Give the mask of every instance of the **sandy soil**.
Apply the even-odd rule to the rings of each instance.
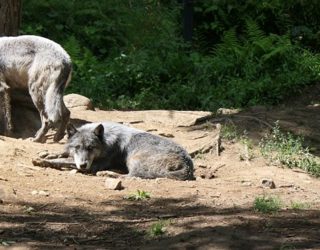
[[[17,139],[0,136],[0,245],[15,249],[48,249],[59,248],[82,249],[320,249],[319,227],[320,223],[320,180],[312,177],[303,171],[271,166],[261,157],[257,146],[252,151],[253,158],[249,161],[241,161],[240,156],[245,148],[241,143],[222,140],[223,151],[219,157],[213,150],[196,154],[214,143],[218,132],[217,123],[234,123],[240,132],[246,130],[250,139],[257,143],[268,128],[265,122],[271,124],[278,119],[282,127],[307,138],[307,144],[312,147],[315,154],[319,155],[319,106],[314,102],[318,87],[310,92],[310,99],[306,93],[300,102],[292,100],[286,105],[271,109],[256,107],[233,114],[226,114],[209,118],[207,112],[151,111],[122,112],[118,111],[87,111],[71,110],[73,122],[77,124],[84,122],[111,120],[168,137],[184,146],[191,153],[195,154],[194,158],[197,180],[184,182],[164,179],[146,180],[133,178],[122,179],[123,190],[107,190],[104,185],[105,177],[92,176],[79,173],[73,174],[68,170],[64,171],[32,166],[32,160],[41,151],[62,152],[65,140],[56,145],[50,138],[46,144],[33,143],[26,139]],[[267,215],[253,211],[253,203],[255,198],[264,195],[278,197],[282,202],[283,209],[278,213]],[[154,237],[150,235],[150,226],[160,220],[165,222],[165,232],[162,236]],[[150,193],[150,200],[133,201],[123,198],[141,189]],[[291,209],[291,202],[297,202],[308,204],[307,208],[299,211]],[[262,179],[272,179],[277,186],[273,189],[262,187]]]

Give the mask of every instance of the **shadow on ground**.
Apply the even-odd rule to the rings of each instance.
[[[320,242],[318,231],[320,224],[320,211],[314,210],[304,210],[296,211],[286,210],[273,215],[263,215],[253,212],[251,208],[236,208],[220,209],[199,205],[194,198],[186,199],[178,199],[152,198],[146,201],[131,201],[119,198],[96,204],[85,201],[82,206],[74,207],[69,205],[53,203],[21,203],[1,204],[5,212],[1,212],[0,221],[0,241],[16,241],[15,245],[23,245],[33,248],[46,249],[69,246],[77,248],[94,249],[199,249],[295,249],[320,248]],[[154,238],[149,235],[150,226],[161,219],[167,221],[167,234],[161,237]],[[13,212],[12,207],[17,207],[19,212]]]
[[[320,84],[312,87],[317,90],[313,93],[305,96],[301,96],[287,102],[287,103],[277,107],[267,107],[259,106],[250,108],[234,113],[232,111],[224,110],[223,114],[218,115],[208,121],[214,124],[220,123],[222,124],[235,125],[240,135],[244,134],[244,131],[251,140],[257,144],[265,134],[269,133],[275,125],[277,121],[281,129],[302,137],[303,137],[305,146],[311,148],[313,154],[320,156],[320,129],[319,125],[320,115]]]

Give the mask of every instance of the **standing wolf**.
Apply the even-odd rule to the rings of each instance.
[[[110,122],[103,123],[93,123],[84,125],[77,129],[70,124],[67,129],[69,139],[66,145],[66,151],[65,156],[73,156],[76,165],[78,169],[84,169],[94,172],[111,169],[126,170],[128,176],[132,176],[144,178],[151,178],[164,177],[182,180],[189,180],[194,179],[193,172],[193,163],[189,155],[183,148],[172,141],[146,132],[119,124]]]
[[[33,141],[40,142],[44,142],[46,134],[50,128],[58,128],[53,141],[58,141],[62,139],[70,116],[70,112],[66,107],[63,101],[63,93],[66,86],[71,78],[72,66],[70,57],[64,49],[56,43],[48,39],[42,37],[25,35],[27,36],[9,37],[0,37],[0,104],[4,111],[5,126],[6,134],[10,134],[13,129],[11,110],[10,92],[16,90],[29,92],[35,106],[39,112],[41,120],[41,127],[37,132]]]

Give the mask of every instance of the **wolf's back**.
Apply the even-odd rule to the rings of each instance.
[[[143,133],[138,133],[132,136],[127,148],[127,164],[130,175],[145,178],[149,178],[166,177],[174,179],[186,180],[190,180],[194,179],[193,173],[194,169],[193,162],[190,156],[184,148],[172,141],[149,133],[141,132]]]

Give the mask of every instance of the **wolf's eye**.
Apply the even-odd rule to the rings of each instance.
[[[87,149],[88,151],[92,151],[93,149],[93,147],[92,146],[88,146]]]
[[[74,148],[77,150],[79,150],[80,149],[80,145],[78,145]]]

